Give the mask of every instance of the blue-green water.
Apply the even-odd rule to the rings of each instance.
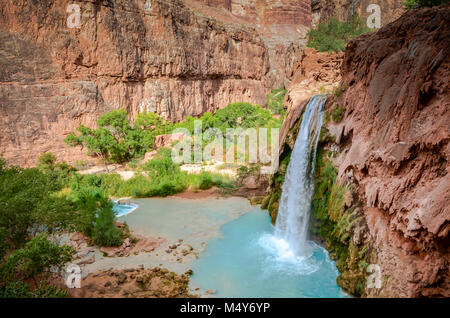
[[[121,217],[131,213],[137,209],[138,207],[138,205],[133,203],[121,204],[117,203],[119,202],[114,202],[113,209],[116,215],[116,217]]]
[[[267,212],[254,207],[254,209],[235,220],[226,224],[221,228],[222,236],[209,241],[205,250],[193,265],[194,274],[191,278],[191,287],[198,287],[202,290],[216,289],[215,297],[348,297],[336,283],[338,272],[334,262],[330,259],[326,250],[314,243],[308,242],[310,253],[307,257],[295,257],[289,249],[288,245],[273,236],[274,229],[270,222],[270,218]]]

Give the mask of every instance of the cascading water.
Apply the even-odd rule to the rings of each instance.
[[[323,118],[323,110],[326,99],[325,95],[316,95],[309,101],[304,112],[299,132],[292,152],[282,188],[282,191],[274,233],[269,235],[263,235],[259,243],[275,257],[274,261],[285,269],[289,268],[298,273],[307,274],[313,272],[318,268],[311,257],[318,246],[312,242],[306,240],[312,199],[314,192],[314,172],[316,152]]]
[[[206,289],[215,288],[217,297],[347,297],[336,284],[338,273],[335,265],[324,248],[307,239],[308,222],[314,188],[314,170],[317,145],[322,124],[324,106],[326,97],[321,94],[312,98],[306,106],[297,139],[293,149],[282,189],[282,194],[275,228],[271,226],[268,213],[257,208],[225,226],[221,230],[224,236],[208,244],[200,261],[193,268],[195,274],[192,278],[194,286]]]
[[[311,205],[312,197],[314,193],[314,178],[313,178],[315,163],[316,151],[323,119],[323,110],[326,99],[324,95],[316,95],[309,101],[304,112],[300,129],[291,156],[282,188],[282,192],[275,229],[275,236],[287,243],[292,253],[297,256],[304,256],[308,253],[306,244],[309,216]]]

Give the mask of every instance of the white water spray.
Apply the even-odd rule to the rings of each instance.
[[[312,199],[314,192],[314,172],[316,153],[323,117],[323,110],[326,99],[324,95],[316,95],[309,101],[304,112],[299,132],[292,152],[282,188],[282,192],[275,229],[275,236],[279,240],[281,240],[288,244],[291,252],[296,256],[307,256],[308,250],[306,242],[309,218]]]

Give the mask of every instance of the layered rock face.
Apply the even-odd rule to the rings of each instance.
[[[309,25],[311,18],[311,0],[275,0],[270,1],[266,0],[190,0],[187,2],[196,2],[211,7],[224,9],[234,16],[239,17],[249,22],[265,26],[280,25],[295,25],[298,27],[302,25]]]
[[[383,288],[370,290],[371,295],[408,297],[429,296],[450,296],[450,239],[449,235],[450,227],[450,125],[450,5],[407,12],[398,20],[377,32],[360,37],[349,44],[343,64],[341,86],[345,91],[337,102],[346,109],[343,121],[334,127],[342,154],[338,157],[340,179],[355,185],[364,204],[364,213],[383,278]]]
[[[250,26],[255,29],[264,43],[268,54],[270,69],[266,76],[267,85],[271,87],[287,87],[290,83],[288,79],[288,74],[296,61],[296,57],[302,51],[307,39],[307,33],[311,25],[312,18],[311,11],[311,4],[310,0],[198,0],[187,0],[186,3],[196,11],[203,13],[203,14],[228,23],[239,24]]]
[[[96,1],[35,1],[19,2],[10,0],[0,3],[0,128],[0,151],[9,163],[25,166],[33,165],[40,154],[47,151],[54,152],[58,158],[72,162],[86,157],[77,149],[70,149],[63,144],[63,138],[80,124],[93,127],[99,115],[113,109],[125,108],[132,117],[142,110],[155,111],[167,119],[178,121],[189,115],[194,116],[226,106],[230,102],[246,101],[263,105],[268,89],[286,84],[286,71],[294,62],[293,58],[303,44],[298,32],[294,36],[280,42],[269,32],[263,33],[257,24],[242,23],[238,15],[205,14],[194,7],[201,2],[173,0],[167,1],[110,0]],[[270,14],[265,21],[265,29],[277,24],[274,30],[290,30],[293,26],[306,28],[310,23],[306,12],[306,18],[297,18],[282,25],[284,15]],[[223,2],[225,9],[230,10],[237,7],[250,8],[261,1],[207,1],[212,7]],[[288,4],[295,9],[296,5],[306,10],[303,1],[287,1],[277,1]],[[76,9],[69,4],[77,4],[80,9],[80,28],[76,27]]]

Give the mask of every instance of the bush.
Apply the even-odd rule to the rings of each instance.
[[[73,216],[76,229],[87,236],[91,237],[96,244],[100,246],[118,246],[122,244],[122,233],[119,229],[115,227],[115,215],[113,209],[113,204],[109,199],[107,193],[103,188],[103,178],[107,179],[110,175],[101,175],[103,176],[91,175],[81,176],[77,175],[72,185],[71,193],[68,198],[74,205],[74,209]]]
[[[172,160],[171,154],[171,150],[168,148],[163,148],[158,151],[156,156],[151,160],[146,163],[144,167],[150,177],[155,178],[160,178],[164,176],[175,175],[180,173],[179,165],[175,164]]]
[[[330,18],[328,22],[323,24],[319,24],[318,28],[310,30],[308,34],[309,38],[307,46],[315,49],[321,52],[328,51],[345,51],[346,44],[355,37],[365,33],[370,32],[370,30],[357,15],[351,17],[348,21],[344,22],[339,21],[337,18]]]
[[[0,298],[27,298],[31,297],[32,293],[30,291],[28,284],[22,281],[15,281],[6,285],[2,288],[0,288]]]
[[[126,181],[121,178],[118,174],[104,174],[92,176],[86,175],[84,176],[76,175],[72,183],[72,201],[77,203],[80,209],[86,209],[91,212],[87,214],[85,213],[80,216],[85,216],[85,220],[79,223],[84,224],[87,228],[91,227],[92,214],[98,206],[98,200],[104,195],[103,201],[108,199],[106,194],[118,197],[129,196],[138,198],[159,196],[164,197],[182,192],[189,188],[194,190],[201,189],[208,189],[214,186],[224,189],[230,190],[235,188],[234,180],[230,177],[207,172],[203,172],[199,174],[191,174],[181,171],[178,165],[173,162],[171,156],[171,150],[163,147],[153,159],[144,164],[144,172],[136,175],[132,178]],[[90,232],[83,228],[83,232],[91,236]]]
[[[3,168],[0,177],[0,227],[7,231],[7,237],[5,241],[9,248],[19,248],[23,246],[35,232],[44,230],[51,231],[56,230],[52,224],[61,223],[60,224],[68,223],[67,212],[68,206],[63,203],[64,199],[51,198],[51,194],[62,189],[61,185],[64,173],[54,172],[45,173],[35,168],[29,169],[23,169],[15,167]],[[55,210],[47,210],[51,202],[54,206],[58,206],[62,209],[56,214],[49,216]],[[47,223],[49,219],[53,220],[51,224]]]
[[[97,216],[95,221],[93,233],[92,237],[95,243],[100,246],[119,246],[123,243],[122,236],[122,231],[115,226],[115,215],[112,209],[112,203],[104,206],[97,212]]]
[[[204,172],[200,174],[199,179],[200,179],[199,188],[200,189],[204,190],[209,189],[214,185],[211,174],[206,172]]]
[[[74,221],[76,228],[86,236],[93,237],[94,233],[94,226],[97,213],[101,208],[106,206],[109,204],[109,200],[106,194],[102,189],[95,187],[84,186],[77,184],[72,189],[71,193],[68,199],[74,204],[74,210],[77,210],[74,214]]]
[[[45,153],[41,155],[38,160],[38,165],[41,166],[53,166],[56,161],[56,156],[52,153]]]
[[[0,266],[0,287],[4,287],[10,282],[26,279],[42,275],[49,275],[51,267],[61,269],[65,263],[69,262],[72,259],[73,249],[68,246],[61,247],[56,244],[49,241],[47,235],[43,234],[40,234],[35,237],[25,244],[24,248],[14,250]]]

